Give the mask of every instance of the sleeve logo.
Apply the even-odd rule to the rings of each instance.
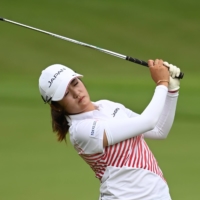
[[[96,124],[97,124],[97,121],[94,121],[92,125],[92,127],[91,134],[89,135],[94,136]]]
[[[116,108],[113,113],[112,115],[114,118],[117,112],[118,112],[120,108]]]

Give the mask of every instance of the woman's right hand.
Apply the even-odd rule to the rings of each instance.
[[[169,71],[167,67],[163,65],[163,60],[161,59],[157,59],[155,60],[148,60],[148,64],[151,75],[151,76],[153,80],[156,84],[157,85],[166,85],[164,86],[168,87],[169,81],[169,75],[170,77]]]

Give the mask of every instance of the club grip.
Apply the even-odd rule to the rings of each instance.
[[[127,60],[131,62],[135,62],[134,63],[142,65],[148,67],[148,63],[142,60],[136,59],[138,58],[133,58],[129,56],[127,56],[126,59]],[[184,73],[182,72],[180,72],[179,76],[175,78],[182,79],[184,77]]]

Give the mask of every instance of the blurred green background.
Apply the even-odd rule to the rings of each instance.
[[[84,74],[84,82],[90,93],[92,100],[107,99],[120,102],[139,113],[146,107],[152,96],[155,86],[151,79],[147,68],[97,51],[27,29],[4,22],[0,22],[0,118],[1,134],[0,145],[0,200],[7,200],[93,200],[98,199],[99,191],[99,181],[95,178],[93,173],[77,154],[68,140],[67,144],[57,142],[55,135],[52,131],[49,107],[42,102],[38,89],[38,80],[41,70],[51,64],[60,63],[68,66],[80,73]],[[199,80],[200,68],[199,64],[200,28],[200,0],[170,0],[166,1],[152,0],[135,1],[127,0],[84,0],[80,1],[58,0],[37,0],[33,1],[27,0],[2,0],[0,4],[0,15],[5,18],[107,49],[144,60],[161,58],[180,67],[185,74],[184,78],[181,82],[181,89],[174,124],[167,140],[159,141],[147,140],[161,167],[168,182],[173,200],[195,200],[200,199],[199,187],[200,171],[200,87]]]

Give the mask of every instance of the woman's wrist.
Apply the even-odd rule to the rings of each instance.
[[[168,87],[169,83],[169,80],[158,80],[156,84],[158,86],[159,85],[163,85],[167,87]]]
[[[167,92],[171,93],[175,93],[179,92],[179,88],[178,90],[170,91]]]

